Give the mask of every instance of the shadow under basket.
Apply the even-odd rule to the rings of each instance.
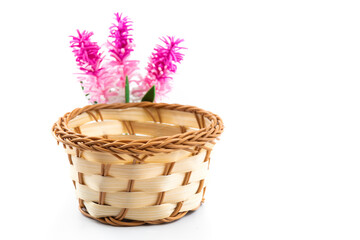
[[[145,224],[157,224],[171,222],[184,216],[190,211],[197,209],[204,200],[211,150],[223,130],[222,120],[216,114],[191,106],[173,104],[142,102],[137,103],[99,104],[76,109],[60,118],[54,125],[52,129],[53,134],[57,141],[62,143],[67,154],[71,169],[71,175],[79,202],[80,211],[86,216],[107,224],[118,226],[135,226]]]

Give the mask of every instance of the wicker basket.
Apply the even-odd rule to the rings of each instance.
[[[98,104],[76,109],[60,118],[58,122],[54,124],[52,131],[57,141],[62,143],[67,154],[71,167],[71,175],[79,202],[80,211],[86,216],[111,225],[133,226],[145,224],[157,224],[174,221],[184,216],[188,211],[197,209],[204,200],[211,149],[223,130],[222,120],[216,115],[195,107],[172,104],[143,102],[141,103],[111,104]]]

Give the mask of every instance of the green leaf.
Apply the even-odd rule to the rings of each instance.
[[[128,76],[126,76],[125,89],[125,102],[128,103],[130,102],[130,98],[129,83]]]
[[[141,101],[142,102],[154,102],[155,98],[155,91],[156,93],[155,85],[153,85],[144,96]]]

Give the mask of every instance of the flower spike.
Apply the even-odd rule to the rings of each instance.
[[[115,17],[116,22],[109,28],[110,32],[109,38],[112,40],[108,42],[108,46],[110,55],[114,59],[104,63],[104,68],[106,68],[108,73],[107,75],[109,79],[112,79],[112,81],[116,82],[116,95],[109,100],[109,103],[116,102],[126,102],[126,98],[124,94],[125,87],[126,83],[126,76],[130,82],[134,81],[134,78],[138,77],[138,67],[139,61],[129,59],[130,53],[132,52],[135,45],[133,42],[132,35],[129,33],[132,29],[131,22],[127,17],[123,17],[121,13],[120,15],[116,12]]]
[[[183,59],[184,54],[179,51],[185,48],[178,45],[183,42],[183,39],[176,39],[173,37],[167,36],[167,38],[163,37],[159,39],[164,43],[165,46],[159,45],[156,46],[149,60],[149,62],[146,68],[147,74],[145,78],[139,84],[138,88],[133,91],[133,94],[139,97],[144,95],[153,85],[155,85],[156,91],[156,100],[159,101],[171,90],[172,76],[177,70],[177,66],[176,64],[180,63]]]
[[[73,38],[70,42],[70,46],[73,50],[73,52],[76,58],[77,64],[82,71],[89,73],[96,73],[99,69],[100,64],[103,59],[102,55],[99,52],[100,48],[96,42],[92,42],[90,38],[94,34],[91,32],[83,31],[82,33],[77,29],[78,36],[69,36]]]
[[[113,39],[113,41],[108,43],[111,45],[109,52],[110,52],[112,57],[114,57],[117,61],[122,62],[129,56],[132,51],[134,51],[133,47],[134,47],[132,36],[130,32],[132,29],[132,22],[127,18],[129,17],[122,17],[122,14],[119,15],[119,13],[115,13],[115,15],[116,23],[111,25],[110,29],[110,33],[109,37]]]
[[[82,88],[90,103],[94,104],[99,103],[104,103],[108,102],[110,97],[115,96],[113,90],[115,86],[115,82],[113,80],[106,77],[107,75],[106,70],[100,67],[103,60],[102,54],[99,52],[100,48],[96,42],[92,42],[90,38],[94,33],[85,31],[81,32],[77,29],[78,36],[69,36],[73,38],[70,42],[70,46],[73,50],[73,52],[76,58],[77,64],[82,72],[78,78],[81,84]]]

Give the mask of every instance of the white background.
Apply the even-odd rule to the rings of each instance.
[[[357,1],[170,1],[0,1],[0,49],[1,156],[0,239],[118,239],[360,239],[360,164],[359,160],[360,128],[359,102],[360,98],[360,7]],[[198,211],[172,224],[128,228],[107,226],[82,216],[78,210],[73,187],[68,172],[68,159],[51,135],[51,125],[63,114],[87,103],[74,74],[76,70],[74,58],[69,47],[69,38],[77,29],[95,31],[94,41],[104,42],[108,34],[108,28],[113,21],[113,12],[126,13],[134,22],[134,40],[137,45],[134,55],[144,66],[159,36],[174,35],[185,39],[185,57],[175,76],[175,88],[170,102],[193,105],[212,111],[224,118],[225,131],[213,152],[211,164],[211,181],[207,189],[206,202]]]

